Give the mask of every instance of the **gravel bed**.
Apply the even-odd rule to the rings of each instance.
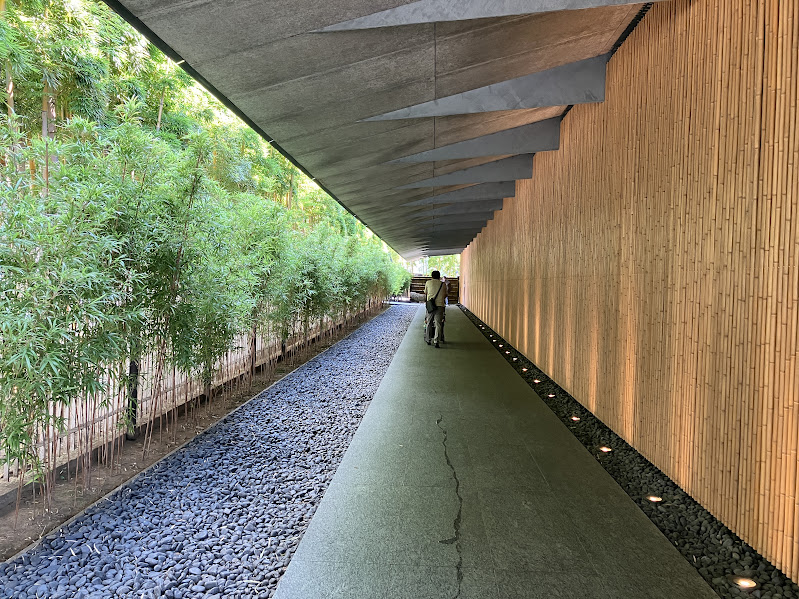
[[[417,305],[394,305],[340,342],[303,365],[184,446],[43,539],[40,544],[0,566],[0,597],[17,599],[73,597],[78,598],[134,597],[139,598],[220,598],[271,597],[416,311]]]
[[[561,388],[529,360],[467,309],[461,306],[465,314],[518,372],[582,444],[592,453],[605,469],[708,583],[721,598],[757,597],[764,599],[799,599],[799,586],[790,579],[698,503],[667,476]],[[759,585],[755,590],[742,590],[731,579],[737,575],[754,579]],[[653,495],[663,499],[655,504],[646,498]],[[599,451],[602,446],[612,447],[610,454]]]

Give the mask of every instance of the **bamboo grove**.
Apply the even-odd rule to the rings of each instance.
[[[304,333],[324,319],[339,319],[362,309],[372,299],[398,292],[411,278],[381,242],[257,136],[239,122],[102,4],[82,0],[46,1],[0,0],[0,66],[3,70],[6,109],[1,119],[0,255],[0,461],[26,463],[42,474],[55,460],[42,431],[58,435],[65,425],[55,406],[67,406],[113,382],[120,386],[143,355],[156,355],[156,379],[169,367],[199,378],[209,388],[222,358],[243,337],[269,333],[279,341]]]

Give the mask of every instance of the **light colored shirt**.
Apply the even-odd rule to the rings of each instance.
[[[425,288],[426,300],[431,300],[436,297],[436,306],[446,306],[446,299],[448,292],[447,285],[440,280],[430,279],[425,284]],[[442,284],[443,287],[437,297],[436,294]]]

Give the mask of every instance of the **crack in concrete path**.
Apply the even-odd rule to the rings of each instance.
[[[454,533],[454,537],[439,541],[443,544],[454,544],[458,555],[458,561],[456,566],[457,584],[457,591],[453,599],[457,599],[460,597],[463,577],[463,562],[462,549],[460,541],[463,503],[463,499],[460,493],[460,482],[455,468],[449,456],[447,444],[448,436],[448,431],[442,426],[443,414],[436,421],[438,428],[442,431],[443,437],[444,456],[447,464],[452,471],[453,478],[455,482],[455,491],[458,501],[458,510],[453,523]]]

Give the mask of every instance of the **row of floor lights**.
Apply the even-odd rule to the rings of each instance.
[[[755,580],[746,577],[734,575],[730,575],[728,578],[737,586],[741,589],[746,590],[755,590],[759,585]],[[645,498],[652,503],[659,503],[663,501],[663,498],[657,495],[650,495]],[[612,448],[608,446],[604,445],[598,448],[600,452],[607,453],[612,452]],[[575,414],[570,417],[573,422],[577,422],[582,421],[580,417]],[[548,398],[554,398],[556,394],[548,394]],[[540,379],[534,379],[533,383],[539,383]],[[527,370],[525,367],[523,371]]]
[[[607,446],[603,446],[598,449],[604,453],[608,453],[613,450]],[[575,422],[579,422],[581,417],[574,415],[570,418]],[[657,496],[650,496],[650,501],[661,501],[661,498],[654,498]],[[537,384],[541,382],[540,379],[534,379],[533,383]],[[556,395],[551,393],[547,395],[550,398],[554,398]],[[529,370],[526,368],[522,368],[523,373]],[[497,347],[502,348],[504,344],[499,344]],[[506,350],[505,353],[510,354],[510,350]],[[515,361],[518,359],[514,356],[513,360]],[[493,342],[498,342],[494,338]],[[486,327],[482,326],[480,327],[483,329]],[[493,334],[490,334],[490,337],[493,337]]]
[[[739,576],[731,577],[732,582],[742,589],[751,590],[755,589],[758,585],[757,582],[749,578]],[[645,498],[652,503],[659,503],[663,501],[662,497],[655,495],[650,495]],[[604,453],[608,453],[612,452],[612,448],[605,446],[601,446],[598,450]],[[574,422],[582,421],[580,417],[572,414],[571,419]],[[537,384],[541,382],[540,379],[534,379],[533,383]],[[548,394],[548,398],[554,398],[555,394]],[[522,368],[522,372],[527,372],[528,368]],[[506,350],[505,353],[510,355],[510,351]],[[498,347],[502,348],[503,344],[499,344]],[[512,360],[517,361],[516,356]],[[497,342],[496,338],[493,342]]]

